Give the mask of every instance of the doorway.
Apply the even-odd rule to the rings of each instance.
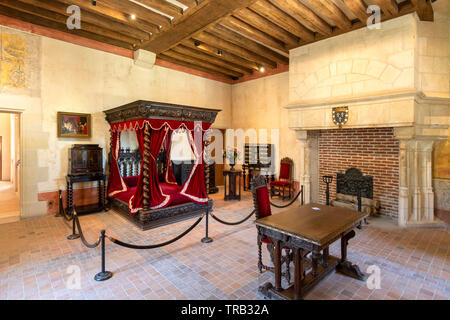
[[[21,212],[20,207],[20,134],[20,114],[1,112],[0,115],[0,224],[9,223],[19,221]]]

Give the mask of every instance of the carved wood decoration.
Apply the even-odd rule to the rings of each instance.
[[[154,210],[150,210],[150,165],[149,158],[151,157],[150,150],[150,124],[144,121],[144,159],[142,167],[143,183],[143,204],[144,208],[138,212],[135,216],[131,216],[129,210],[128,203],[118,199],[114,198],[109,199],[112,206],[120,213],[141,228],[145,230],[176,222],[198,216],[212,209],[212,200],[203,205],[190,202],[180,205]],[[143,119],[149,120],[153,119],[182,121],[186,122],[191,121],[198,121],[212,124],[215,120],[220,110],[214,109],[209,109],[187,106],[140,100],[129,104],[109,110],[105,111],[107,121],[111,124]],[[118,162],[124,164],[119,167],[123,176],[137,175],[140,169],[136,169],[135,162],[139,163],[141,159],[140,151],[120,150]],[[157,162],[165,164],[165,157],[161,156],[162,151],[158,157]],[[186,164],[183,170],[187,170],[189,166],[189,171],[186,175],[190,173],[193,164]],[[111,139],[110,150],[112,150],[112,132]],[[111,155],[108,159],[112,160]],[[175,172],[176,166],[173,167]]]
[[[144,210],[148,210],[149,209],[150,199],[150,177],[149,173],[150,163],[150,135],[149,125],[145,123],[144,136],[144,154],[143,177],[143,200]]]
[[[259,67],[275,68],[280,64],[289,64],[288,50],[365,27],[368,16],[367,11],[368,4],[378,4],[382,10],[381,21],[385,21],[414,12],[424,21],[433,21],[434,14],[431,0],[406,0],[399,2],[395,0],[342,0],[338,1],[326,0],[237,0],[230,1],[218,0],[182,0],[175,4],[162,0],[138,0],[134,1],[114,0],[92,2],[84,0],[0,0],[0,14],[19,20],[126,49],[131,50],[143,49],[155,53],[159,59],[194,69],[229,80],[236,79],[253,72],[259,72]],[[69,30],[66,25],[67,19],[72,13],[66,9],[71,5],[77,5],[81,9],[82,29]]]
[[[198,121],[206,123],[212,123],[216,120],[217,115],[220,110],[216,109],[209,109],[185,106],[149,101],[144,101],[140,100],[120,107],[105,111],[106,119],[110,124],[136,120],[141,119],[161,119],[181,121]]]
[[[118,161],[120,172],[123,177],[138,176],[140,172],[140,167],[142,162],[142,158],[141,154],[139,150],[121,149],[119,155]]]

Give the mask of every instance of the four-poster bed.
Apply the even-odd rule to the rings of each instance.
[[[197,216],[212,208],[212,200],[208,199],[205,183],[205,167],[203,157],[205,144],[204,140],[205,132],[210,129],[220,111],[215,109],[208,109],[186,106],[147,101],[137,101],[120,107],[105,111],[106,118],[110,125],[111,138],[109,162],[108,197],[112,207],[129,219],[142,229],[146,230]],[[174,176],[170,155],[172,136],[175,131],[180,132],[185,132],[191,147],[195,160],[189,177],[182,185],[178,185]],[[139,147],[139,151],[142,161],[139,174],[123,177],[119,163],[121,155],[120,136],[122,131],[135,131]],[[166,157],[163,174],[158,174],[157,160],[162,149],[166,151]]]

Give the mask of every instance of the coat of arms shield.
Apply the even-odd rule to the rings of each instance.
[[[333,108],[332,114],[333,122],[341,128],[344,124],[346,124],[348,120],[349,110],[347,106],[343,107],[339,107]]]

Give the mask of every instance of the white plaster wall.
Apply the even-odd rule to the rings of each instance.
[[[46,214],[46,203],[37,201],[38,193],[55,191],[65,187],[65,176],[67,172],[67,153],[72,144],[79,143],[99,144],[104,150],[105,159],[109,146],[109,135],[108,126],[102,111],[139,99],[190,105],[223,110],[218,117],[215,127],[229,127],[231,123],[231,85],[156,66],[150,70],[135,66],[130,59],[48,38],[13,31],[27,37],[33,44],[31,51],[33,71],[39,75],[35,90],[28,92],[10,90],[0,93],[0,102],[3,109],[23,111],[22,133],[23,149],[23,190],[22,217],[40,216]],[[92,114],[93,127],[91,139],[57,139],[56,115],[58,111],[88,113]]]
[[[255,129],[258,134],[260,129],[267,129],[268,135],[268,142],[276,144],[276,173],[278,171],[280,157],[289,157],[293,159],[294,163],[294,177],[298,178],[298,162],[300,158],[298,151],[298,143],[295,136],[295,132],[288,128],[288,112],[284,107],[288,104],[289,94],[289,72],[279,74],[234,85],[232,88],[232,129]],[[276,141],[271,141],[271,129],[278,130],[279,135],[274,137]]]

